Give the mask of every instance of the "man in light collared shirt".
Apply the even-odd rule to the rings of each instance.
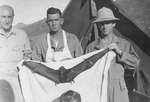
[[[23,31],[19,29],[15,28],[12,27],[12,24],[14,16],[14,12],[13,8],[7,5],[4,5],[0,7],[0,80],[6,80],[10,83],[12,87],[14,92],[15,102],[23,102],[23,99],[19,82],[18,77],[18,73],[17,66],[18,62],[22,60],[22,59],[26,59],[30,56],[31,52],[29,41],[26,33]],[[7,86],[6,87],[7,89]]]

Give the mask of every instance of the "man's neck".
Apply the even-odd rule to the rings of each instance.
[[[112,41],[113,33],[111,33],[107,35],[102,37],[102,39],[108,42],[111,42]]]
[[[57,32],[50,35],[55,39],[59,39],[62,33],[62,30],[60,30]]]
[[[2,34],[4,34],[6,37],[10,35],[11,31],[11,27],[10,29],[0,29]]]

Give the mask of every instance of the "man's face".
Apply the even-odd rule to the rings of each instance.
[[[100,30],[104,35],[108,35],[112,33],[113,31],[113,27],[114,29],[115,23],[112,21],[102,21],[104,22],[99,22],[97,23],[98,27]]]
[[[63,20],[58,13],[54,14],[48,14],[47,19],[47,24],[49,25],[50,31],[54,33],[58,32],[61,28],[62,23],[63,25]]]
[[[14,17],[14,13],[12,9],[8,8],[2,8],[0,11],[0,28],[4,30],[5,31],[9,30],[12,26],[13,19]]]

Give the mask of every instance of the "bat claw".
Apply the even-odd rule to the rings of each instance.
[[[71,84],[76,82],[73,80],[72,79]]]
[[[91,68],[94,64],[93,61],[86,59],[84,59],[85,61],[89,63],[90,66],[91,64]]]
[[[55,86],[57,86],[59,83],[60,82],[55,82]]]

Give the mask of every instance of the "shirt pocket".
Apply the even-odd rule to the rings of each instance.
[[[21,46],[13,46],[12,49],[14,51],[23,51],[24,47],[23,49],[23,46],[19,45]]]
[[[13,46],[12,49],[12,57],[14,61],[19,61],[23,59],[24,49],[24,47],[20,45],[21,46]]]

